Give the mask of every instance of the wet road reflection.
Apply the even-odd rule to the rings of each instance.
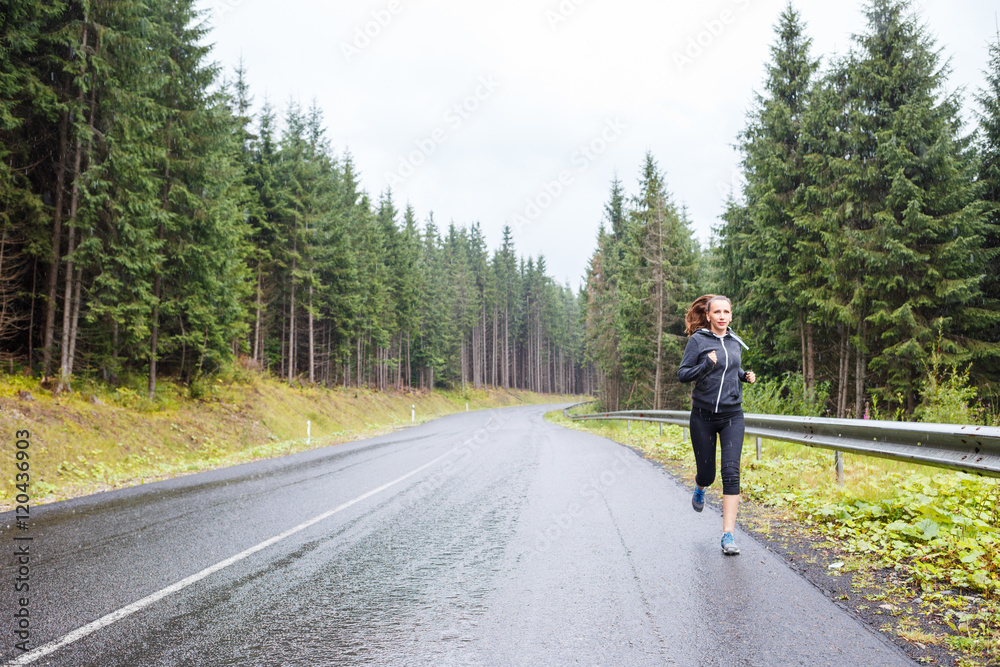
[[[688,492],[656,466],[614,443],[545,423],[541,407],[528,407],[454,416],[378,439],[172,482],[162,487],[70,503],[49,510],[43,535],[49,556],[40,566],[38,640],[48,641],[342,504],[342,510],[42,659],[38,664],[71,665],[565,664],[910,664],[900,652],[849,617],[748,537],[741,537],[743,556],[725,559],[718,551],[718,515],[691,513]]]

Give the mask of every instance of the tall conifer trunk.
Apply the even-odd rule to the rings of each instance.
[[[42,374],[48,376],[51,372],[55,319],[55,310],[57,297],[58,277],[61,256],[63,203],[65,184],[66,161],[69,142],[68,138],[69,110],[62,114],[60,129],[60,143],[56,173],[56,187],[53,217],[52,244],[46,306],[46,316],[43,343],[43,355]]]
[[[255,330],[254,337],[253,360],[260,365],[261,361],[262,325],[262,262],[258,260],[257,267],[256,304]]]
[[[309,339],[309,380],[311,384],[315,382],[315,341],[314,326],[313,303],[313,286],[310,280],[309,291],[308,315]],[[312,274],[312,270],[310,270],[310,277]]]
[[[59,390],[70,390],[70,379],[74,365],[77,325],[78,327],[82,273],[72,256],[76,249],[75,244],[76,222],[79,205],[80,181],[82,177],[84,149],[82,140],[78,135],[76,141],[69,216],[67,221],[69,226],[68,257],[66,264],[60,380]],[[89,161],[92,150],[92,138],[95,127],[96,99],[96,85],[91,90],[89,109],[89,135],[85,152]],[[82,47],[85,52],[87,48],[88,36],[89,14],[85,12],[82,39]],[[84,95],[84,90],[81,82],[79,101],[82,110]],[[86,75],[86,59],[81,67],[81,79]]]
[[[296,265],[297,242],[293,241],[293,255],[291,271],[290,302],[289,319],[288,358],[287,381],[291,386],[294,377],[296,353],[296,347],[295,343],[296,339],[295,322],[296,318],[295,308],[296,302],[296,284],[294,276]]]
[[[154,303],[151,319],[151,328],[148,379],[148,394],[151,399],[155,396],[157,375],[157,366],[160,304],[162,295],[162,281],[163,269],[162,265],[156,267],[156,273],[153,291]],[[164,216],[168,215],[171,172],[170,166],[171,136],[174,117],[170,117],[167,122],[163,193],[161,203],[161,208]],[[158,239],[162,242],[165,237],[165,227],[161,221],[158,233]]]
[[[855,352],[855,414],[859,417],[863,415],[864,401],[864,378],[865,362],[863,350],[860,346],[865,334],[863,322],[859,322],[857,338],[859,342]]]
[[[806,389],[808,397],[811,399],[815,396],[815,384],[816,380],[815,369],[816,361],[815,357],[814,330],[813,324],[808,319],[808,313],[806,316],[806,357],[808,364],[808,370],[806,378]]]

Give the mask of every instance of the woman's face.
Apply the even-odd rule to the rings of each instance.
[[[726,332],[732,319],[731,305],[726,299],[715,299],[709,303],[707,315],[709,321],[710,329],[715,333],[720,335]]]

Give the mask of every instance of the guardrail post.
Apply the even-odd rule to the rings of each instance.
[[[762,457],[762,437],[756,437],[756,460],[760,461]]]
[[[631,420],[626,420],[627,424],[627,432],[630,432]]]
[[[838,485],[843,486],[844,482],[843,454],[841,451],[840,451],[835,451],[835,464],[836,468],[837,478]]]

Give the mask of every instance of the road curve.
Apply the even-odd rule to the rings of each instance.
[[[31,509],[30,653],[16,649],[16,561],[8,554],[0,571],[1,661],[12,664],[89,665],[405,664],[798,665],[914,665],[899,649],[842,610],[747,535],[736,535],[743,554],[726,558],[719,550],[720,516],[707,508],[701,515],[691,511],[689,492],[658,467],[618,443],[544,422],[547,405],[458,414],[376,438]],[[14,552],[14,514],[3,513],[0,522],[5,553]]]

